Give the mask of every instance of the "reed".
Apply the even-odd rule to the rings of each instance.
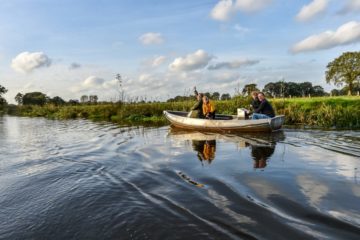
[[[360,128],[360,97],[319,97],[317,98],[306,98],[284,99],[277,99],[272,101],[272,102],[277,114],[282,114],[286,116],[286,125],[303,125],[320,127],[325,128],[347,128],[351,129],[356,128]]]
[[[123,124],[136,124],[147,125],[152,124],[159,125],[168,124],[163,115],[163,111],[168,110],[189,111],[195,101],[185,101],[183,102],[165,102],[143,103],[129,103],[121,104],[109,103],[92,105],[82,104],[74,106],[57,106],[49,104],[44,106],[19,106],[14,110],[12,108],[12,114],[21,116],[38,117],[44,117],[54,119],[62,119],[85,118],[93,120],[106,121],[110,121]],[[328,97],[306,98],[278,99],[269,99],[277,114],[284,114],[286,117],[285,125],[303,125],[326,128],[335,128],[360,129],[360,97],[354,97]],[[217,112],[223,114],[236,114],[236,109],[240,107],[248,107],[251,99],[242,97],[237,97],[230,100],[215,102],[216,106]]]

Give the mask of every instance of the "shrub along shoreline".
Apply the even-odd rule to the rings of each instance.
[[[58,106],[50,104],[42,106],[31,105],[19,106],[8,106],[7,113],[11,115],[33,117],[44,117],[52,119],[68,119],[83,118],[98,121],[110,121],[115,123],[133,125],[164,125],[169,124],[163,115],[163,110],[169,110],[188,111],[196,101],[187,101],[183,102],[168,102],[146,103],[128,103],[118,104],[114,103],[94,104],[64,105]],[[273,106],[277,114],[285,114],[285,125],[296,125],[325,128],[350,129],[360,129],[360,96],[354,96],[352,97],[326,97],[302,98],[268,99]],[[217,113],[228,114],[236,114],[236,109],[240,107],[245,107],[249,106],[250,98],[238,97],[230,100],[220,101],[215,101]]]

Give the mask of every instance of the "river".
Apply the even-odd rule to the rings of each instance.
[[[0,121],[0,239],[176,239],[360,239],[360,131],[332,131],[287,129],[271,134],[218,134],[178,131],[169,127],[151,128],[118,126],[110,123],[96,123],[85,120],[58,121],[39,118],[23,118],[3,116]]]

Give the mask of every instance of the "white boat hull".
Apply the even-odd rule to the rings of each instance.
[[[284,122],[285,118],[282,114],[273,118],[265,119],[252,120],[238,119],[237,116],[217,115],[216,119],[209,119],[191,118],[187,117],[187,112],[173,111],[163,111],[165,117],[170,121],[173,126],[184,129],[198,130],[209,131],[223,131],[230,132],[234,131],[251,132],[265,132],[274,131],[280,129]]]

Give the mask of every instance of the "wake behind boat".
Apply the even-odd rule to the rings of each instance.
[[[165,109],[164,113],[165,117],[170,121],[173,126],[184,129],[198,130],[209,131],[222,131],[231,132],[235,131],[244,132],[269,132],[277,130],[281,128],[285,120],[285,116],[283,115],[276,116],[272,118],[266,119],[259,119],[255,120],[238,118],[236,115],[224,115],[216,114],[215,119],[211,119],[191,118],[187,117],[188,112],[176,111],[166,111]]]

